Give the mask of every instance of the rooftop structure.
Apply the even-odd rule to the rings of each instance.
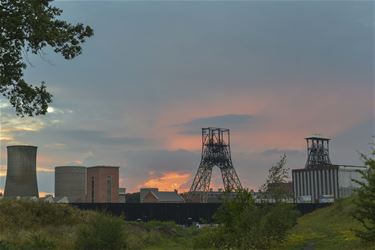
[[[327,166],[332,165],[331,161],[329,157],[329,143],[330,139],[316,136],[311,136],[313,137],[309,137],[305,138],[307,143],[307,160],[305,166],[305,168],[310,169],[318,167]]]
[[[143,188],[142,190],[141,188],[141,194],[143,189],[143,195],[141,199],[140,200],[141,203],[183,203],[184,199],[176,192],[178,191],[160,191],[156,188],[152,188],[148,189],[147,188]]]

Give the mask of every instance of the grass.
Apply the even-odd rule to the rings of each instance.
[[[349,198],[347,199],[343,199],[328,207],[317,210],[309,214],[303,216],[298,219],[298,224],[289,232],[288,237],[282,249],[302,249],[307,246],[311,246],[318,250],[319,249],[362,250],[375,249],[375,246],[365,243],[355,236],[355,231],[362,228],[358,222],[351,217],[354,210],[353,198]]]

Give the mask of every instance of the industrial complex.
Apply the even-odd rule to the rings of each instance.
[[[237,191],[243,188],[233,165],[231,158],[229,129],[215,128],[202,128],[202,155],[200,163],[189,192],[181,195],[176,191],[159,191],[157,187],[153,188],[141,188],[138,197],[138,203],[220,203],[223,197],[234,197]],[[333,165],[329,156],[329,139],[315,136],[306,138],[307,146],[307,160],[304,168],[292,170],[292,183],[286,183],[286,188],[290,188],[293,199],[287,202],[302,203],[328,203],[333,202],[337,199],[350,196],[358,186],[355,180],[360,180],[361,176],[358,171],[366,168],[362,166]],[[126,189],[119,186],[119,166],[94,166],[90,167],[80,166],[55,166],[55,195],[44,198],[47,202],[72,203],[126,203]],[[37,171],[36,165],[37,155],[37,146],[16,145],[7,147],[7,171],[4,198],[18,198],[31,197],[38,198]],[[224,190],[213,191],[210,187],[212,170],[215,166],[220,169],[224,185]],[[254,194],[257,199],[257,193]]]

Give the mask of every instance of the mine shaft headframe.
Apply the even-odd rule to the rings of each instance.
[[[208,193],[211,179],[212,169],[214,166],[218,167],[221,171],[225,191],[234,191],[242,189],[241,183],[233,166],[230,149],[230,134],[229,129],[211,127],[206,128],[202,128],[202,154],[201,161],[191,187],[190,189],[190,193],[199,192]]]
[[[329,155],[329,143],[330,139],[329,138],[325,138],[318,136],[313,136],[305,138],[307,145],[307,159],[305,167],[311,169],[316,167],[320,167],[330,165],[332,165]]]
[[[215,142],[219,144],[224,144],[229,145],[230,143],[230,134],[229,129],[225,128],[219,128],[209,127],[207,128],[202,128],[202,143],[205,144],[209,143],[210,142],[209,138],[210,139],[213,141],[211,142]]]

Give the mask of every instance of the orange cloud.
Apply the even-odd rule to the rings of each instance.
[[[172,191],[176,189],[181,192],[189,191],[188,190],[187,183],[189,182],[191,175],[190,173],[170,172],[166,172],[168,173],[164,173],[161,177],[155,178],[151,178],[146,181],[140,185],[139,184],[139,188],[144,187],[155,187],[160,189],[158,190],[168,191]]]
[[[254,120],[250,121],[247,128],[230,130],[233,149],[239,148],[254,152],[261,152],[269,148],[300,149],[306,148],[304,138],[314,133],[320,133],[324,136],[332,138],[345,131],[369,119],[373,112],[373,100],[370,93],[366,93],[364,89],[349,86],[341,89],[326,87],[324,91],[318,86],[300,86],[296,84],[286,89],[276,87],[272,90],[254,91],[250,92],[245,89],[235,89],[228,92],[219,93],[203,98],[196,98],[194,101],[183,99],[164,108],[165,112],[160,112],[155,125],[159,135],[166,139],[164,147],[170,150],[182,149],[193,150],[199,150],[201,146],[199,136],[182,134],[179,128],[170,125],[177,124],[182,124],[196,119],[231,114],[243,114],[253,116]],[[354,103],[350,100],[360,100]]]

